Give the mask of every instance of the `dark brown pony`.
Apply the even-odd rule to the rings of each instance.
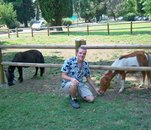
[[[149,56],[146,52],[142,51],[135,51],[135,52],[125,55],[121,56],[119,59],[115,60],[111,66],[116,67],[129,67],[136,66],[134,67],[145,66],[149,66]],[[120,70],[116,70],[114,71],[108,71],[104,74],[100,80],[100,87],[98,91],[101,95],[102,94],[109,88],[111,80],[118,74],[121,76],[121,80],[120,80],[121,82],[120,83],[121,87],[119,91],[119,92],[123,92],[123,91],[125,87],[124,85],[127,72],[128,73],[134,73],[134,71],[126,71]],[[148,86],[150,85],[151,79],[151,75],[149,71],[141,71],[142,76],[142,78],[143,76],[142,81],[139,87],[142,87],[143,86],[145,81],[145,77],[147,76],[148,82]]]
[[[27,50],[29,51],[21,52],[16,53],[16,54],[13,59],[12,62],[17,62],[32,63],[44,63],[44,58],[41,52],[37,50]],[[23,67],[22,66],[9,66],[6,72],[6,76],[8,81],[8,84],[9,86],[14,85],[14,71],[16,67],[18,68],[19,77],[18,78],[19,82],[23,82],[23,69],[22,71]],[[42,76],[44,72],[44,67],[40,67],[40,72],[40,76]],[[35,67],[36,70],[34,76],[37,76],[38,70],[39,68],[37,67]]]

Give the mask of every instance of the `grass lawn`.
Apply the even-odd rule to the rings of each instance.
[[[151,129],[150,119],[151,113],[151,102],[149,101],[151,97],[147,91],[143,93],[144,92],[137,92],[135,91],[131,92],[127,92],[121,95],[111,95],[114,93],[110,93],[110,98],[106,96],[102,97],[98,97],[94,103],[87,103],[80,100],[81,108],[77,110],[70,107],[68,101],[68,97],[63,96],[59,96],[53,93],[44,93],[22,92],[17,92],[14,87],[7,89],[0,89],[0,94],[1,92],[0,99],[1,99],[0,104],[0,113],[1,111],[0,118],[1,116],[0,125],[0,129],[9,129],[14,130],[18,129],[22,130],[27,129],[42,129],[65,130],[77,130],[81,129],[86,130],[84,129],[103,130],[101,129],[110,130],[136,130],[134,129],[141,130],[147,130]]]
[[[60,90],[60,68],[46,68],[46,72],[44,77],[38,77],[35,79],[31,79],[31,75],[34,73],[34,69],[28,68],[24,70],[24,83],[17,83],[11,87],[0,87],[0,129],[3,130],[150,130],[151,128],[151,89],[147,89],[143,88],[139,89],[137,88],[138,84],[133,81],[127,81],[126,84],[127,87],[123,94],[118,94],[119,89],[115,80],[111,84],[111,88],[102,96],[97,97],[94,103],[89,103],[85,102],[79,98],[81,108],[76,110],[70,107],[69,103],[69,99],[67,95],[63,94]],[[95,34],[87,35],[83,33],[73,33],[69,36],[65,33],[48,35],[38,33],[33,37],[29,34],[20,34],[19,39],[13,34],[10,39],[5,36],[0,36],[0,44],[2,45],[17,44],[21,45],[26,44],[56,44],[75,45],[75,39],[86,39],[87,44],[151,44],[151,37],[150,33],[134,34],[133,35],[116,33],[112,35],[101,35],[97,32],[93,33]],[[86,58],[91,64],[111,64],[115,58],[124,53],[131,51],[127,49],[125,50],[88,50],[88,54]],[[72,50],[61,51],[56,49],[55,50],[49,49],[51,50],[42,50],[44,55],[46,63],[62,63],[66,58],[74,55],[74,51]],[[5,49],[7,50],[2,50],[3,54],[3,61],[10,61],[15,53],[16,53],[17,49]],[[92,70],[92,77],[96,82],[99,88],[99,82],[101,75],[105,72],[102,70]],[[17,75],[17,70],[14,74]],[[4,68],[8,68],[5,65]],[[150,51],[149,49],[145,51]]]

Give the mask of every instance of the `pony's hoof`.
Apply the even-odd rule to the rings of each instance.
[[[8,82],[8,85],[11,86],[16,85],[13,83]]]
[[[101,92],[97,92],[98,97],[99,96],[103,96],[104,94],[104,92],[100,91]]]
[[[141,84],[137,87],[139,88],[143,88],[145,86]]]
[[[120,89],[118,93],[120,94],[124,92],[124,89],[121,90]]]
[[[19,80],[20,83],[24,82],[22,81],[24,80]]]

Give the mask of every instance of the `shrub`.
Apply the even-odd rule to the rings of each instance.
[[[16,21],[11,20],[13,21],[6,21],[6,24],[9,29],[13,29],[20,26],[20,22]]]
[[[64,18],[62,23],[64,24],[62,25],[68,26],[66,25],[71,25],[72,24],[72,20],[69,18]]]
[[[16,15],[16,11],[14,11],[13,5],[10,3],[6,4],[8,3],[0,3],[0,16],[1,20],[0,18],[2,24],[8,25],[6,26],[9,28],[13,28],[17,27],[17,23],[16,20],[17,22],[16,18],[17,16]]]
[[[127,21],[134,21],[135,19],[136,14],[134,13],[128,13],[128,14],[124,16],[124,20]]]

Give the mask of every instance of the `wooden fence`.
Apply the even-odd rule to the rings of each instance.
[[[43,31],[33,31],[35,30],[34,28],[30,28],[30,32],[23,32],[29,34],[31,31],[31,36],[34,37],[34,34],[43,33],[47,34],[48,36],[52,33],[57,33],[66,32],[68,36],[72,33],[77,32],[86,32],[86,33],[88,36],[91,32],[93,35],[93,32],[107,32],[108,36],[112,31],[120,31],[125,30],[129,32],[131,34],[133,34],[134,30],[148,29],[150,32],[151,26],[151,21],[147,21],[143,22],[127,22],[109,23],[105,23],[93,24],[89,23],[81,25],[61,26],[54,26],[43,28]],[[2,30],[8,33],[8,37],[9,39],[11,35],[16,35],[16,37],[19,37],[19,34],[21,34],[21,30],[23,30],[23,28],[17,28],[15,29],[0,29],[0,33]],[[91,29],[92,27],[95,28],[93,27],[99,28],[100,26],[100,29]],[[58,31],[59,28],[61,28],[64,30],[62,31]],[[78,30],[77,28],[82,28],[82,30]],[[140,24],[144,24],[143,26],[137,26],[138,25],[142,25]],[[10,33],[10,32],[14,32],[15,33]],[[144,26],[145,25],[146,23],[146,26]],[[129,27],[124,27],[127,26]]]
[[[57,68],[62,66],[62,64],[55,64],[43,63],[45,64],[27,63],[15,62],[3,61],[2,58],[2,50],[7,48],[12,49],[45,49],[75,49],[75,53],[77,52],[77,48],[80,46],[82,46],[88,49],[150,49],[151,47],[151,45],[143,45],[139,44],[131,45],[102,45],[90,46],[86,45],[86,40],[76,40],[75,42],[75,46],[59,45],[54,46],[50,45],[20,45],[22,46],[16,45],[0,45],[0,84],[1,84],[5,83],[4,78],[4,74],[3,67],[4,65],[21,66],[39,67],[53,67]],[[111,70],[119,70],[136,71],[151,71],[151,67],[116,67],[106,66],[94,65],[90,65],[90,69],[94,69]]]

